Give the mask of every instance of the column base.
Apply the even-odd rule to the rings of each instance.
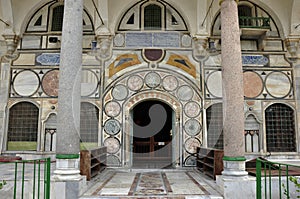
[[[81,176],[77,179],[76,180],[72,180],[68,179],[67,181],[63,181],[60,179],[55,179],[53,175],[53,177],[51,183],[51,198],[62,199],[72,199],[79,198],[87,189],[88,188],[85,176]]]
[[[74,181],[79,180],[81,179],[79,167],[79,159],[56,159],[56,171],[55,169],[54,174],[52,177],[54,180],[59,181]]]
[[[247,176],[248,174],[249,173],[245,171],[245,161],[233,161],[223,160],[224,167],[224,171],[222,173],[223,176],[234,176],[238,177]]]
[[[256,198],[256,178],[252,176],[227,176],[221,175],[223,176],[217,176],[216,180],[216,184],[218,185],[222,192],[225,199],[238,199],[245,198],[249,199]]]

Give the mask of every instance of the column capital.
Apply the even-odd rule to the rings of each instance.
[[[226,0],[220,0],[219,3],[220,6],[224,1],[228,1]],[[240,1],[238,0],[233,0],[237,3]]]
[[[13,60],[17,59],[18,55],[18,53],[16,51],[18,43],[20,39],[21,38],[17,35],[13,33],[6,33],[2,35],[5,40],[7,49],[6,53],[4,57],[8,60]]]
[[[299,57],[299,52],[300,38],[298,37],[289,37],[284,40],[287,49],[287,53],[286,55],[289,61],[293,62],[297,61],[297,60]]]

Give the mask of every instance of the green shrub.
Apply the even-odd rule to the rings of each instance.
[[[2,180],[0,183],[0,189],[2,189],[4,185],[6,185],[7,184],[5,180]]]
[[[293,176],[290,176],[289,178],[289,182],[290,181],[294,184],[296,188],[296,192],[298,192],[299,194],[300,190],[300,183],[299,183],[297,178]],[[287,191],[287,189],[284,184],[283,182],[282,184],[283,189],[284,187],[284,195],[286,195],[287,199],[291,199],[290,195]],[[300,195],[297,195],[297,198],[300,198]]]

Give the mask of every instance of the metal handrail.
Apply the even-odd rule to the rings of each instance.
[[[295,165],[289,164],[270,161],[259,158],[257,158],[256,161],[256,197],[257,199],[261,199],[263,194],[262,193],[262,188],[264,188],[264,198],[267,199],[278,198],[282,199],[285,194],[287,199],[291,198],[290,188],[291,190],[291,184],[293,177],[291,174],[292,168],[298,168],[300,173],[300,167],[299,165]],[[272,177],[275,177],[274,176],[278,177],[278,196],[272,196]],[[284,185],[283,180],[285,178],[286,178],[286,182]],[[264,184],[262,184],[262,179],[264,180]],[[295,183],[296,190],[297,188],[299,189]]]
[[[270,29],[270,18],[268,17],[253,17],[243,16],[239,16],[239,22],[240,28],[253,28],[266,29]]]
[[[32,192],[33,198],[39,198],[50,199],[50,182],[51,162],[51,158],[42,158],[44,159],[28,160],[19,160],[8,162],[0,162],[0,165],[9,164],[15,165],[14,166],[14,173],[11,175],[14,175],[13,184],[14,182],[13,194],[13,198],[25,198],[25,178],[26,174],[31,173],[33,182],[32,183]],[[33,169],[27,169],[26,166],[31,165],[33,164]],[[21,188],[18,188],[18,181],[21,181]],[[43,194],[41,191],[42,187],[44,189]],[[43,187],[40,186],[43,181]],[[2,179],[0,180],[4,180],[6,179]]]

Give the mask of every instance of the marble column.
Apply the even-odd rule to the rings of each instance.
[[[243,84],[242,61],[241,57],[240,34],[238,18],[237,0],[220,0],[221,10],[221,36],[222,46],[221,50],[222,64],[222,75],[223,97],[223,121],[224,143],[224,170],[222,175],[235,176],[243,176],[247,174],[245,171],[245,159],[244,154],[245,150],[244,139],[244,101]]]
[[[80,90],[81,82],[82,54],[82,44],[83,26],[82,22],[83,8],[83,0],[64,0],[64,13],[63,24],[60,59],[59,87],[58,100],[58,114],[56,146],[56,167],[54,179],[69,181],[80,179],[79,163],[80,141],[80,106],[81,94]]]

